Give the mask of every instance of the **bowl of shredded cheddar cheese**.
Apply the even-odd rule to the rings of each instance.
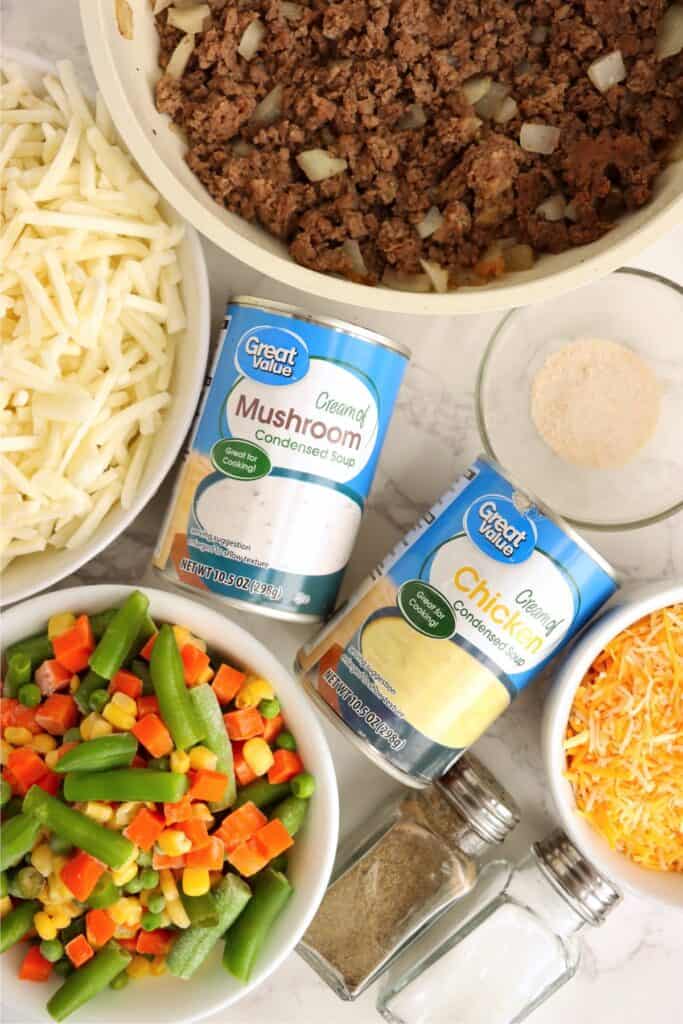
[[[591,860],[616,883],[639,895],[683,908],[683,583],[642,587],[605,613],[582,635],[559,670],[545,709],[543,728],[544,755],[553,797],[565,829]]]

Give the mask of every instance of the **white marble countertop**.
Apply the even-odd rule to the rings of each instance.
[[[354,585],[470,461],[479,448],[473,405],[474,379],[483,347],[499,317],[495,314],[465,319],[412,319],[329,306],[275,283],[206,243],[205,248],[210,272],[214,327],[230,294],[248,293],[282,300],[358,322],[406,342],[414,352],[381,461],[370,502],[344,588]],[[678,974],[683,948],[683,914],[627,897],[602,928],[585,936],[585,950],[578,977],[533,1015],[534,1024],[574,1024],[578,1015],[589,1024],[675,1024],[681,1020]],[[476,746],[476,750],[517,798],[524,817],[504,852],[514,858],[550,829],[554,820],[541,767],[539,725],[544,687],[541,682],[526,692]],[[329,1024],[378,1024],[372,990],[354,1004],[341,1003],[297,956],[293,955],[259,992],[213,1020],[250,1024],[267,1020],[282,1024],[309,1024],[323,1019]],[[7,45],[29,49],[46,57],[72,57],[82,73],[90,73],[75,0],[0,0],[0,37]],[[634,532],[589,537],[629,582],[683,578],[683,515]],[[145,569],[169,493],[169,480],[123,537],[61,586],[102,582],[159,582]],[[343,832],[361,819],[391,787],[386,778],[325,724],[340,781]],[[288,665],[306,633],[306,629],[227,611],[262,640]],[[641,257],[637,264],[683,280],[683,226]]]

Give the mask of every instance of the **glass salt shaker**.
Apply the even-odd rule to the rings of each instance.
[[[338,859],[333,880],[314,919],[297,950],[340,997],[352,1001],[380,976],[406,944],[474,887],[479,871],[478,859],[491,847],[502,842],[520,818],[513,799],[473,755],[465,753],[444,777],[426,789],[406,792],[393,799],[355,834],[349,852]]]
[[[598,926],[622,898],[615,886],[592,867],[560,829],[532,846],[530,854],[514,869],[509,864],[504,886],[473,913],[463,918],[458,907],[434,932],[440,935],[432,942],[430,932],[421,940],[419,954],[411,959],[410,949],[380,991],[377,1009],[390,1024],[506,1024],[520,1022],[575,974],[580,960],[579,930],[586,924]]]

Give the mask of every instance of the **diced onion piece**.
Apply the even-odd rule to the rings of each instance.
[[[535,257],[533,249],[528,244],[518,244],[504,250],[504,255],[505,269],[511,272],[515,272],[527,270],[532,268],[535,261]]]
[[[292,0],[281,0],[280,5],[280,10],[282,15],[286,20],[294,22],[299,21],[303,15],[305,7],[301,4],[290,1]]]
[[[505,261],[503,251],[499,244],[492,244],[486,251],[479,261],[475,264],[474,269],[475,274],[479,277],[486,280],[493,279],[503,274],[505,269]]]
[[[508,96],[503,99],[494,116],[495,123],[505,124],[518,115],[518,105],[516,101],[513,97]]]
[[[267,126],[273,124],[281,117],[282,109],[283,85],[277,84],[259,103],[256,107],[250,119],[251,123],[258,126]]]
[[[532,31],[530,37],[531,42],[537,45],[543,44],[547,38],[549,30],[547,25],[536,25]]]
[[[549,197],[541,203],[540,203],[535,212],[539,216],[550,222],[555,222],[564,219],[566,211],[566,200],[561,194],[557,193]]]
[[[627,74],[622,55],[618,49],[599,58],[588,67],[587,74],[591,82],[599,92],[604,93],[624,79]]]
[[[237,50],[238,54],[247,61],[251,61],[254,58],[264,39],[266,34],[266,28],[263,22],[257,18],[249,24],[242,35]]]
[[[427,119],[424,109],[421,104],[412,104],[406,110],[403,116],[401,117],[396,126],[398,130],[413,130],[421,128],[426,124]]]
[[[347,239],[343,244],[342,248],[346,256],[348,257],[354,271],[360,276],[364,277],[368,276],[367,267],[358,241],[354,239]]]
[[[402,273],[390,268],[386,268],[382,278],[382,283],[386,286],[392,289],[416,293],[429,293],[432,289],[432,282],[430,277],[427,273],[419,274],[418,273],[412,274]]]
[[[566,206],[564,215],[566,219],[576,222],[578,219],[578,213],[574,202],[570,201]]]
[[[167,17],[167,23],[172,26],[187,34],[193,34],[202,33],[205,21],[210,17],[211,10],[208,4],[199,4],[188,8],[180,9],[174,6],[169,9]]]
[[[444,218],[437,206],[432,206],[427,212],[422,220],[416,226],[417,234],[423,239],[430,237],[433,233],[439,229],[444,222]]]
[[[520,146],[526,151],[546,155],[553,153],[559,143],[560,135],[560,129],[549,125],[526,122],[521,125],[520,136]]]
[[[655,50],[656,57],[660,61],[676,55],[683,50],[683,4],[674,3],[667,10],[660,21],[658,26]]]
[[[180,79],[183,75],[194,49],[195,43],[195,37],[191,33],[182,37],[172,54],[167,65],[165,72],[169,77],[176,79]]]
[[[116,0],[115,5],[115,11],[118,30],[120,35],[127,40],[132,40],[134,37],[134,29],[133,12],[128,0]]]
[[[509,92],[508,86],[497,82],[493,82],[487,92],[478,102],[474,104],[474,109],[479,116],[486,119],[495,118]]]
[[[449,278],[449,272],[447,268],[444,268],[434,261],[421,259],[420,262],[431,282],[435,291],[442,294],[448,292]]]
[[[478,75],[468,79],[463,83],[462,88],[466,98],[470,104],[474,105],[484,97],[489,90],[492,84],[492,80],[490,76]]]
[[[319,182],[334,176],[346,170],[348,165],[346,160],[334,156],[325,150],[321,149],[311,149],[297,155],[296,160],[300,168],[311,182]]]

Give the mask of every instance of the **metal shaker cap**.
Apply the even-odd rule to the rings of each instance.
[[[520,812],[514,800],[480,761],[472,753],[464,753],[437,783],[445,792],[476,833],[489,844],[501,843],[520,820]]]
[[[608,914],[621,900],[621,893],[609,880],[598,872],[559,828],[531,847],[542,872],[584,921],[595,926],[601,925]]]

